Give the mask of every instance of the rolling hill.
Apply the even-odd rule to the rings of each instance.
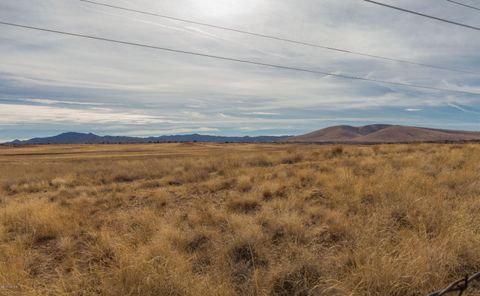
[[[456,131],[406,126],[390,125],[382,125],[378,124],[359,127],[347,126],[335,126],[323,129],[304,135],[288,138],[287,142],[325,143],[396,143],[419,142],[445,142],[468,141],[475,141],[480,140],[480,132]]]

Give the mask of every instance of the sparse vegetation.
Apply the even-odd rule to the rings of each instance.
[[[46,146],[0,149],[0,295],[282,295],[373,295],[384,296],[425,295],[470,272],[480,271],[480,145],[439,145],[433,144],[362,146],[196,144],[73,146]]]

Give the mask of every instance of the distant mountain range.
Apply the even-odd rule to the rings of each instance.
[[[335,126],[323,129],[304,135],[288,138],[286,142],[322,143],[398,143],[421,142],[450,142],[473,141],[480,141],[480,132],[457,131],[405,126],[377,124],[359,127],[347,126]]]
[[[137,137],[111,136],[100,136],[90,133],[80,133],[70,132],[51,137],[37,138],[22,141],[18,140],[3,144],[6,145],[26,145],[49,144],[113,144],[146,143],[189,142],[213,142],[222,143],[226,142],[239,143],[348,143],[356,144],[383,143],[435,142],[447,142],[480,141],[480,132],[456,131],[406,126],[378,124],[358,127],[344,125],[342,126],[335,126],[323,129],[307,134],[299,136],[281,136],[237,137],[217,136],[193,134],[189,135],[175,135],[143,138]]]
[[[16,140],[8,143],[4,143],[4,145],[28,145],[51,144],[117,144],[140,143],[155,143],[178,142],[224,142],[247,143],[263,143],[286,140],[289,136],[278,137],[274,136],[244,137],[236,137],[214,136],[194,134],[188,135],[180,135],[164,136],[143,138],[137,137],[111,136],[100,136],[90,133],[82,133],[68,132],[53,137],[37,138],[22,141],[20,140]]]

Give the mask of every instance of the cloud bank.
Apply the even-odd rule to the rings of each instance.
[[[198,132],[224,135],[298,134],[335,124],[366,124],[379,122],[474,130],[480,130],[478,111],[480,96],[414,89],[241,64],[80,39],[46,33],[27,31],[0,26],[0,138],[7,139],[43,136],[66,131],[91,131],[101,134],[154,135],[176,131],[180,133]],[[103,0],[107,3],[308,42],[480,73],[480,39],[477,32],[390,10],[360,1],[315,0],[235,0],[121,1]],[[430,69],[285,43],[189,24],[95,6],[78,1],[46,0],[32,6],[30,0],[0,2],[0,20],[211,54],[377,79],[480,92],[480,75]],[[435,0],[383,0],[387,3],[473,25],[480,25],[478,12]]]

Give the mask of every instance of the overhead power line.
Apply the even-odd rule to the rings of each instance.
[[[79,1],[95,5],[107,7],[115,9],[153,16],[176,21],[224,30],[248,35],[258,37],[300,45],[349,54],[365,57],[412,65],[460,73],[473,74],[479,74],[471,71],[450,68],[442,66],[423,63],[401,59],[394,58],[359,52],[346,49],[337,48],[323,45],[299,41],[291,39],[248,31],[227,27],[181,18],[150,12],[113,5],[89,0],[79,0]]]
[[[344,79],[362,81],[373,82],[382,84],[406,87],[421,89],[440,91],[466,94],[473,95],[480,95],[480,93],[474,92],[428,86],[422,85],[374,79],[363,77],[339,74],[290,66],[286,66],[274,64],[259,62],[248,60],[195,52],[170,48],[119,40],[102,37],[81,34],[44,28],[19,24],[0,21],[0,25],[32,30],[52,33],[75,37],[101,41],[124,45],[133,46],[183,54],[221,60],[254,65],[280,69],[330,76]]]
[[[466,7],[471,9],[478,10],[480,11],[480,8],[478,7],[473,6],[465,4],[460,2],[449,0],[446,1],[462,6]]]
[[[480,27],[473,26],[461,23],[456,22],[441,18],[425,14],[395,6],[370,0],[363,0],[366,2],[386,7],[400,11],[420,16],[428,18],[447,23],[475,30],[480,31]]]

